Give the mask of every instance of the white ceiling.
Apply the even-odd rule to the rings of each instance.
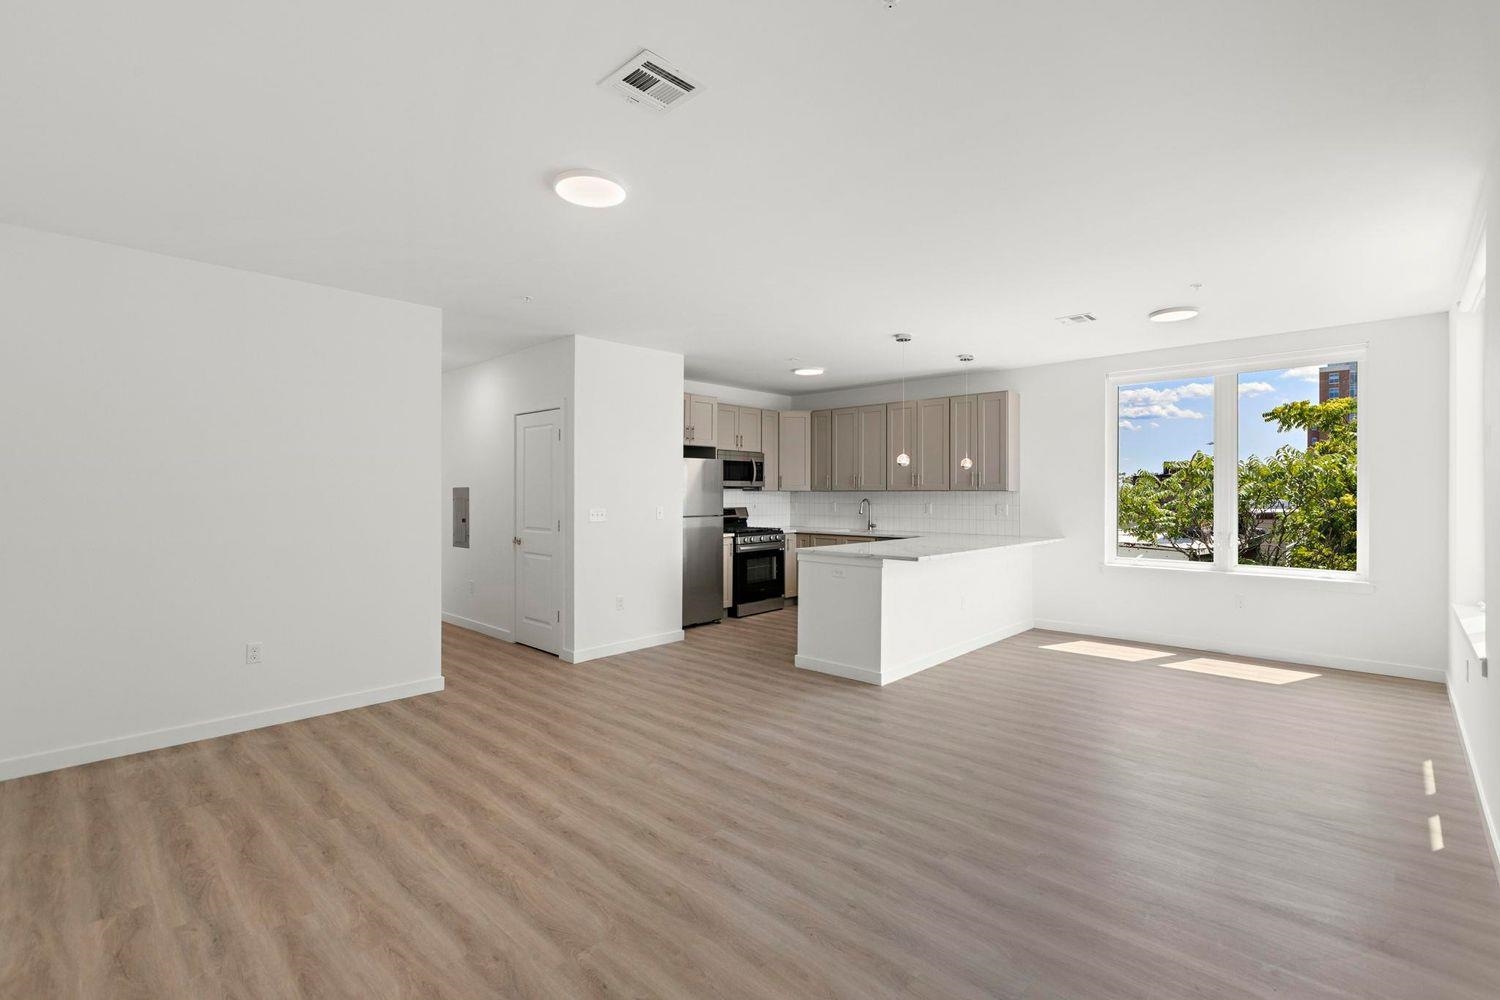
[[[1058,0],[907,0],[891,11],[879,0],[548,0],[372,4],[364,0],[264,0],[244,5],[139,0],[129,3],[11,3],[0,8],[0,220],[430,304],[450,310],[445,364],[459,365],[571,332],[683,352],[691,377],[786,392],[878,381],[900,371],[891,333],[912,332],[911,369],[943,371],[962,350],[995,368],[1445,309],[1500,112],[1500,5],[1490,0],[1255,0],[1113,3]],[[643,46],[703,80],[702,94],[675,113],[656,118],[594,84]],[[550,175],[583,165],[624,178],[631,198],[612,211],[573,208],[550,194]],[[1188,300],[1204,307],[1201,319],[1169,327],[1145,323],[1149,309]],[[1102,318],[1088,329],[1061,328],[1052,318],[1089,309]],[[791,358],[829,368],[823,380],[793,379]]]

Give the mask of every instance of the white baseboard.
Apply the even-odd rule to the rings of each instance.
[[[1500,879],[1500,826],[1497,826],[1495,814],[1490,805],[1470,743],[1463,719],[1453,698],[1452,687],[1448,686],[1449,699],[1476,792],[1482,818],[1487,834],[1496,876]]]
[[[166,728],[0,760],[0,781],[197,741],[442,690],[445,678],[439,676],[204,721]]]
[[[797,653],[794,658],[794,665],[799,668],[824,673],[878,686],[882,684],[880,671],[868,668],[824,659]]]
[[[510,629],[491,625],[447,612],[443,612],[441,617],[444,622],[489,636],[500,640],[509,642],[513,641]]]
[[[867,683],[883,686],[957,657],[1026,631],[1033,627],[1029,621],[1009,624],[912,659],[904,663],[881,670],[799,654],[794,657],[795,666]]]
[[[642,649],[683,641],[684,631],[679,629],[672,631],[637,637],[617,642],[579,649],[563,649],[561,657],[565,662],[579,663],[610,656],[618,655]]]
[[[1082,622],[1038,619],[1034,624],[1035,628],[1144,643],[1153,643],[1226,654],[1273,660],[1440,683],[1446,683],[1446,672],[1440,668],[1315,653],[1302,649],[1290,649],[1247,643],[1212,641],[1193,636],[1165,634],[1155,630],[1116,629]]]

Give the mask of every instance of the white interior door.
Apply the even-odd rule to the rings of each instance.
[[[515,416],[515,534],[512,540],[516,557],[516,607],[514,640],[557,655],[562,650],[561,604],[564,559],[561,526],[563,514],[563,464],[561,410],[554,409]]]

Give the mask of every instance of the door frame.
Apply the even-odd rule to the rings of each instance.
[[[570,481],[567,449],[565,445],[567,408],[560,404],[517,412],[512,415],[512,483],[513,495],[512,538],[521,537],[522,497],[522,454],[516,446],[522,418],[555,412],[558,434],[552,442],[554,464],[553,499],[558,521],[557,535],[556,570],[552,575],[553,603],[557,613],[557,649],[539,649],[566,659],[572,654],[567,634],[570,618],[566,600],[571,572],[571,513],[567,502]],[[512,640],[522,644],[519,639],[522,603],[522,563],[518,546],[512,545]]]

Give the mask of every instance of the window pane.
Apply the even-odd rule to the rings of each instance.
[[[1149,381],[1119,387],[1117,400],[1118,510],[1116,553],[1122,557],[1213,563],[1213,417],[1214,383],[1211,377]]]
[[[1238,563],[1318,570],[1357,571],[1357,363],[1348,362],[1244,373],[1238,377]]]

